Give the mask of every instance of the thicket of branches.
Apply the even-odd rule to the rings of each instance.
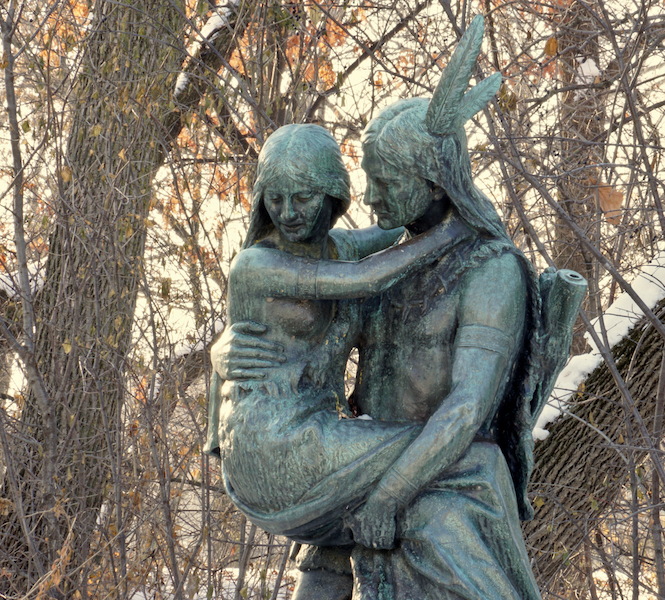
[[[665,114],[665,17],[657,2],[589,0],[447,2],[443,0],[239,0],[217,5],[205,0],[14,0],[0,7],[4,77],[0,156],[0,597],[167,597],[274,598],[288,591],[288,545],[247,525],[222,494],[217,466],[202,454],[210,368],[207,349],[223,326],[227,267],[243,238],[255,161],[264,140],[281,124],[315,122],[327,127],[339,141],[353,179],[355,201],[343,224],[350,228],[372,222],[362,200],[364,182],[359,167],[359,133],[379,109],[399,98],[430,95],[464,28],[477,12],[486,15],[486,37],[475,79],[500,69],[505,79],[496,101],[467,126],[476,179],[497,206],[514,241],[540,269],[551,265],[579,270],[589,281],[590,294],[579,324],[580,333],[624,291],[634,296],[646,314],[644,323],[611,354],[604,327],[597,338],[605,363],[577,392],[566,416],[551,426],[551,437],[538,444],[533,495],[538,515],[524,527],[536,574],[545,598],[665,597],[660,521],[661,435],[665,379],[661,362],[665,327],[627,282],[662,250],[665,221],[661,131]],[[584,353],[586,341],[579,335],[574,350]]]

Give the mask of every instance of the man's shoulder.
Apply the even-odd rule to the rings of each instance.
[[[352,230],[348,230],[339,228],[334,228],[329,231],[329,235],[335,246],[338,260],[352,261],[356,261],[361,258],[358,244],[355,235]]]
[[[497,255],[489,256],[479,264],[474,269],[470,269],[470,273],[489,278],[493,280],[502,281],[512,281],[519,282],[524,280],[522,263],[520,259],[515,252],[507,251]]]
[[[426,267],[420,271],[418,275],[431,279],[436,278],[449,291],[459,286],[460,282],[467,282],[473,279],[490,277],[503,281],[513,279],[517,282],[523,280],[524,265],[522,264],[525,259],[509,240],[484,240],[476,238],[469,240],[464,240],[442,256],[430,266]]]
[[[457,271],[456,276],[463,276],[465,280],[480,278],[488,278],[488,280],[507,281],[513,280],[517,282],[524,281],[525,263],[526,259],[518,249],[508,240],[498,239],[487,240],[475,239],[456,250],[455,262],[457,263]]]
[[[527,297],[527,280],[521,258],[515,253],[509,251],[499,255],[488,258],[466,274],[463,286],[463,312],[470,321],[482,322],[487,325],[494,326],[513,321],[521,322]]]

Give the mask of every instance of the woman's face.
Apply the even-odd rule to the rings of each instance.
[[[319,192],[289,178],[282,176],[266,187],[263,194],[264,205],[274,225],[282,237],[290,242],[296,242],[315,241],[326,236],[330,227],[332,208],[332,199],[323,192]]]

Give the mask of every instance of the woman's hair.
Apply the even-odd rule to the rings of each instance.
[[[265,143],[259,156],[255,182],[252,194],[252,207],[248,232],[243,248],[248,248],[268,235],[275,228],[264,206],[264,192],[269,185],[283,177],[287,177],[316,192],[322,192],[333,199],[333,207],[330,228],[339,217],[346,212],[350,204],[350,179],[342,160],[342,156],[338,144],[329,132],[320,126],[311,124],[294,124],[281,127],[271,135]]]
[[[443,188],[464,221],[473,228],[492,237],[507,239],[507,233],[492,203],[474,184],[471,173],[471,166],[466,143],[466,136],[462,126],[449,135],[442,136],[430,134],[425,125],[425,117],[430,101],[424,98],[412,98],[399,101],[383,110],[369,123],[363,134],[363,148],[372,146],[377,156],[392,166],[404,172],[406,176],[414,174]]]

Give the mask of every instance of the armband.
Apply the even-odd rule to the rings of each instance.
[[[377,488],[395,500],[400,508],[406,505],[418,494],[419,490],[417,487],[396,469],[392,469],[378,484]]]
[[[296,290],[296,298],[303,299],[315,299],[317,296],[317,284],[319,261],[303,262],[299,263]]]
[[[479,325],[464,325],[458,330],[455,342],[455,347],[468,347],[484,349],[501,355],[506,357],[511,351],[514,344],[514,337],[498,329],[489,326]]]

